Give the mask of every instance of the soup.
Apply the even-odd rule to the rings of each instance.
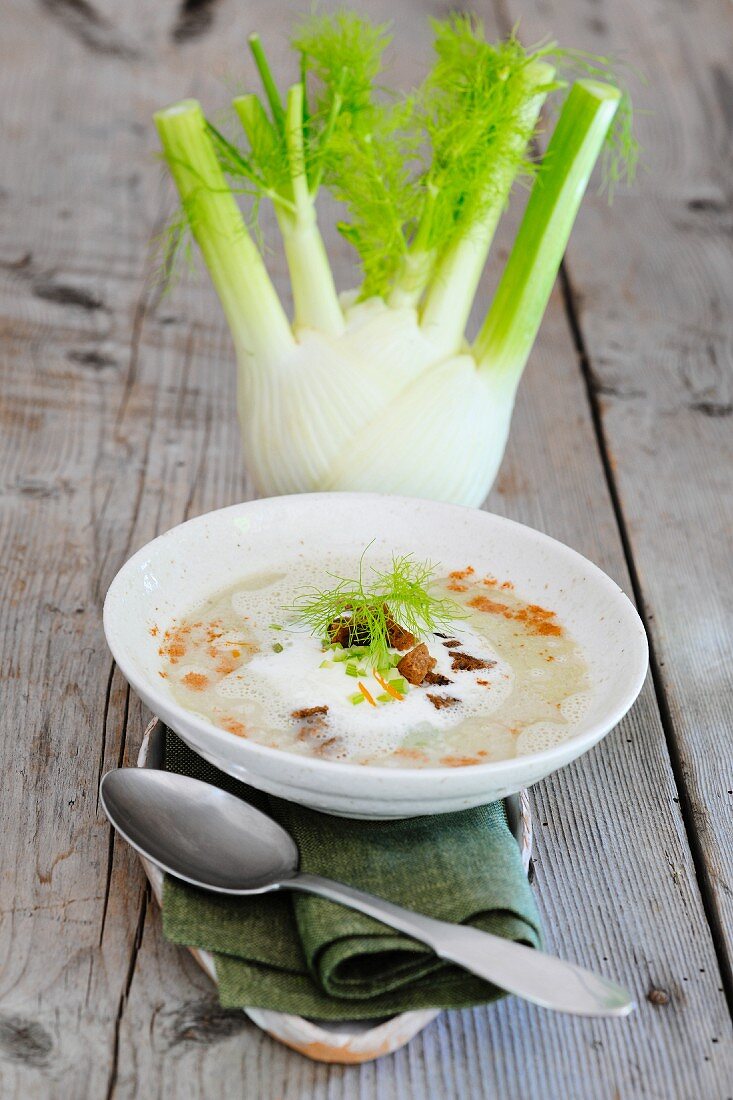
[[[547,748],[573,736],[590,700],[588,669],[582,651],[552,610],[523,600],[510,582],[479,574],[471,566],[430,578],[423,589],[405,573],[404,616],[422,607],[431,628],[416,629],[418,610],[409,623],[400,622],[399,601],[391,603],[378,587],[361,606],[352,598],[325,600],[329,583],[353,570],[354,561],[336,560],[315,566],[304,561],[283,571],[257,573],[218,593],[167,630],[160,643],[161,672],[178,704],[231,734],[285,751],[349,763],[398,767],[458,767],[501,760]],[[332,620],[302,613],[309,592],[322,593],[319,608],[341,607]],[[442,616],[438,625],[431,620],[431,611]],[[379,629],[384,634],[382,648],[377,647]]]

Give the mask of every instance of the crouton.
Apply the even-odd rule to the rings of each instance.
[[[441,686],[441,687],[450,685],[453,681],[441,674],[433,672],[429,672],[425,675],[423,683],[433,686]]]
[[[352,615],[347,613],[351,610],[347,605],[344,609],[347,614],[341,614],[332,621],[328,628],[328,636],[331,642],[347,648],[354,646],[369,646],[372,640],[368,614],[356,612]],[[415,645],[416,637],[392,618],[387,605],[382,605],[386,619],[387,639],[389,647],[402,651],[408,650]]]
[[[307,708],[303,708],[292,712],[292,718],[299,720],[308,719],[328,714],[328,705],[321,705]]]
[[[397,666],[399,673],[410,683],[415,686],[421,684],[428,672],[431,672],[437,662],[430,654],[427,647],[424,643],[420,643],[412,649],[402,658]]]
[[[387,628],[388,640],[390,647],[402,652],[406,651],[415,645],[416,639],[413,634],[404,628],[388,614],[387,623]]]
[[[439,710],[454,706],[459,704],[460,700],[454,697],[446,696],[441,696],[431,693],[427,693],[427,697],[436,709]]]
[[[328,627],[328,636],[331,643],[340,645],[344,648],[348,648],[350,644],[351,627],[350,620],[343,617],[340,617],[333,620]]]
[[[493,660],[486,660],[478,658],[462,652],[455,652],[451,654],[453,671],[472,671],[489,669],[495,666],[497,662]]]
[[[363,612],[359,610],[352,612],[352,605],[345,604],[341,613],[329,624],[327,632],[331,642],[340,645],[344,648],[349,648],[358,645],[369,645],[371,638],[368,621]]]

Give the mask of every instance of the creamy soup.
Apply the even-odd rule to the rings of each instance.
[[[463,567],[430,583],[431,593],[454,600],[461,612],[438,628],[392,648],[381,669],[370,668],[365,646],[345,648],[326,637],[314,636],[293,612],[285,611],[305,589],[327,585],[332,574],[348,575],[354,563],[335,561],[319,567],[302,563],[287,570],[250,575],[173,624],[160,640],[161,671],[177,703],[231,734],[289,752],[351,763],[400,767],[461,766],[496,761],[546,748],[573,736],[590,702],[590,685],[584,656],[552,609],[525,602],[511,584]]]

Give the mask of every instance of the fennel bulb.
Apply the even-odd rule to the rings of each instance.
[[[346,489],[383,491],[479,505],[492,485],[505,449],[516,389],[543,315],[570,231],[595,162],[610,137],[633,160],[628,101],[615,86],[597,79],[599,65],[551,46],[528,52],[514,39],[490,46],[476,20],[458,15],[435,25],[437,62],[423,87],[413,94],[381,101],[373,91],[387,34],[349,13],[307,19],[293,41],[302,58],[302,77],[282,103],[258,38],[250,40],[270,112],[255,95],[239,96],[233,106],[249,143],[245,152],[206,121],[197,101],[186,100],[155,115],[165,156],[181,197],[183,215],[202,252],[231,328],[238,362],[238,406],[247,465],[261,494]],[[526,212],[491,307],[475,342],[469,346],[463,333],[492,239],[516,177],[535,176]],[[294,319],[288,320],[235,198],[234,191],[273,202],[293,288]],[[365,279],[357,293],[338,296],[316,219],[315,199],[322,184],[345,204],[348,220],[338,227],[359,253]],[[567,87],[556,78],[557,65],[569,58],[590,75],[571,84],[542,164],[534,165],[527,152],[545,98]]]

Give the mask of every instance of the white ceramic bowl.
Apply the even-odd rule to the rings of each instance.
[[[264,791],[329,813],[366,818],[394,818],[457,810],[504,797],[536,782],[585,752],[611,730],[631,706],[643,683],[648,660],[646,635],[635,609],[619,587],[597,567],[570,548],[530,528],[483,511],[430,501],[374,494],[334,493],[287,496],[248,502],[206,514],[174,528],[139,550],[122,568],[110,586],[103,611],[107,642],[122,672],[146,704],[202,756],[222,770]],[[452,768],[389,768],[347,764],[288,753],[233,736],[180,707],[160,675],[159,634],[216,592],[235,583],[244,574],[267,567],[284,568],[304,551],[315,556],[325,547],[357,557],[372,538],[385,552],[411,553],[455,569],[471,564],[479,571],[512,580],[520,597],[552,608],[581,645],[590,666],[594,687],[593,702],[574,737],[547,750],[494,763]]]

